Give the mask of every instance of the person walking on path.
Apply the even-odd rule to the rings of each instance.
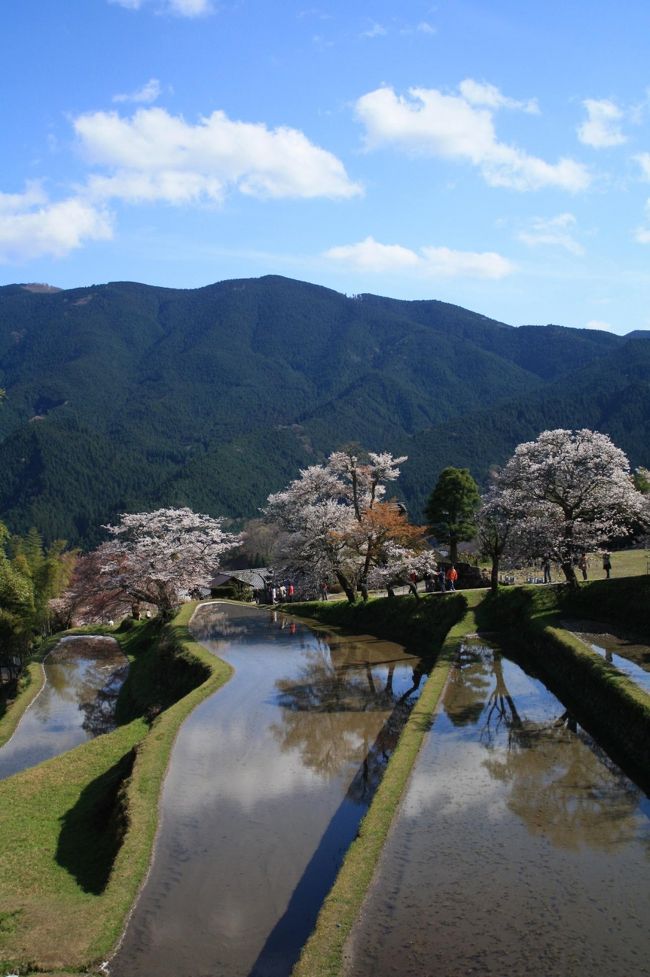
[[[447,580],[449,584],[449,591],[455,591],[455,584],[458,578],[458,573],[453,563],[447,572]]]
[[[608,551],[603,554],[603,568],[606,574],[606,579],[610,579],[611,567],[611,557]]]

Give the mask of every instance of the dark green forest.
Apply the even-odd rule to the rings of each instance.
[[[516,444],[550,427],[591,427],[609,434],[637,466],[650,462],[650,333],[628,337],[552,325],[513,327],[439,301],[402,301],[370,295],[351,297],[314,285],[271,276],[259,279],[228,281],[193,290],[168,289],[132,283],[113,283],[66,291],[38,292],[17,284],[0,288],[0,385],[8,394],[0,406],[0,517],[14,533],[37,527],[47,542],[63,537],[74,545],[92,546],[102,538],[100,526],[123,511],[177,504],[239,520],[255,515],[268,494],[296,476],[299,467],[319,462],[335,448],[355,441],[368,449],[408,454],[399,488],[413,518],[417,521],[438,474],[447,464],[469,468],[480,484],[491,466],[504,462]]]

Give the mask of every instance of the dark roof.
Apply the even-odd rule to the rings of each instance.
[[[232,581],[244,584],[252,587],[255,589],[262,589],[265,585],[266,577],[270,575],[270,571],[265,568],[255,568],[230,571],[223,571],[215,575],[209,582],[210,588],[215,588],[226,585]]]

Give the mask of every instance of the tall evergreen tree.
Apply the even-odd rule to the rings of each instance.
[[[480,496],[477,484],[468,469],[449,466],[442,471],[426,505],[425,514],[432,532],[439,542],[448,544],[450,560],[453,564],[457,561],[458,543],[473,539],[476,534],[476,513],[480,503]]]

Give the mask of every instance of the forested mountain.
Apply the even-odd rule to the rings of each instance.
[[[8,397],[0,406],[0,517],[18,532],[36,525],[48,540],[59,536],[83,545],[98,541],[98,526],[121,511],[175,504],[239,518],[253,515],[266,496],[296,475],[298,470],[347,442],[409,454],[402,483],[405,499],[415,519],[442,466],[463,463],[481,479],[492,464],[503,462],[516,443],[550,426],[591,426],[610,433],[636,464],[648,463],[650,450],[650,342],[641,334],[635,339],[550,325],[515,328],[439,301],[406,302],[364,294],[351,298],[321,287],[272,276],[259,279],[229,281],[194,290],[167,289],[122,282],[65,291],[44,291],[17,285],[0,288],[0,383]]]

